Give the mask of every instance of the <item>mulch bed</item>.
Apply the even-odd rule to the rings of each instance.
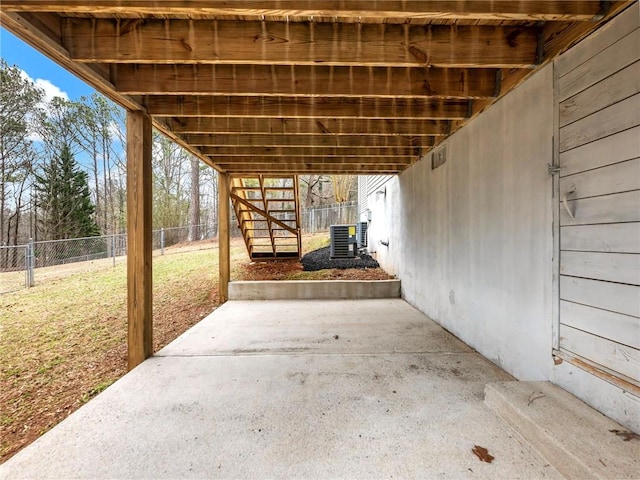
[[[340,258],[332,259],[330,256],[330,247],[324,247],[306,254],[302,257],[301,261],[304,271],[314,271],[326,269],[357,269],[380,268],[379,263],[368,254],[361,254],[354,258]]]

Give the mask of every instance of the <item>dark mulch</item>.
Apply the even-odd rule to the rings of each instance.
[[[314,271],[326,269],[349,269],[353,268],[358,269],[379,268],[378,262],[369,255],[363,253],[357,257],[348,259],[330,259],[330,247],[324,247],[306,254],[302,257],[301,262],[305,271]]]

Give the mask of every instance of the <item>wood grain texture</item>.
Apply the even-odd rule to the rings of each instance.
[[[338,164],[330,162],[325,163],[321,162],[286,162],[284,161],[277,164],[273,163],[218,163],[221,169],[231,174],[254,174],[258,175],[285,174],[292,170],[298,170],[309,174],[322,175],[329,174],[360,175],[365,174],[370,175],[381,174],[396,174],[402,172],[408,166],[394,163],[386,164],[370,164],[354,162],[350,163]]]
[[[372,135],[368,136],[358,135],[277,135],[255,134],[186,134],[182,136],[186,141],[195,146],[236,146],[259,147],[332,147],[351,148],[357,151],[363,148],[381,147],[385,148],[392,147],[430,147],[430,137],[413,137],[392,135],[388,136]]]
[[[469,113],[469,101],[415,98],[406,99],[394,98],[366,98],[298,97],[274,96],[266,97],[248,96],[163,96],[153,95],[143,100],[150,114],[157,116],[184,117],[238,117],[261,118],[279,117],[296,118],[309,118],[410,119],[465,119]]]
[[[640,318],[616,313],[570,302],[565,301],[561,301],[560,305],[562,324],[591,333],[598,336],[638,349],[640,348]]]
[[[561,177],[562,177],[640,157],[640,127],[635,127],[564,152],[560,153]]]
[[[640,253],[640,222],[592,225],[570,226],[561,227],[560,234],[561,245],[560,246],[562,250],[620,253]]]
[[[625,13],[617,17],[615,22],[608,23],[599,28],[588,37],[588,41],[582,42],[572,48],[570,54],[560,56],[555,62],[555,64],[559,77],[563,77],[574,69],[630,33],[640,27],[640,6],[638,2],[634,1]]]
[[[623,69],[635,62],[640,58],[640,29],[636,29],[628,35],[613,44],[598,54],[578,66],[559,80],[559,98],[562,101],[609,77],[611,74]]]
[[[152,131],[150,118],[140,110],[127,113],[127,237],[128,247],[127,261],[128,349],[128,369],[132,369],[153,354],[152,289],[152,172],[151,164],[152,150]]]
[[[401,0],[378,0],[374,2],[363,0],[338,1],[334,0],[280,0],[276,3],[269,1],[244,0],[240,2],[197,0],[164,0],[160,2],[148,0],[134,0],[124,3],[119,0],[92,0],[88,3],[71,0],[3,0],[3,8],[14,11],[44,11],[76,13],[91,13],[138,16],[143,15],[242,15],[290,17],[314,17],[365,18],[379,19],[386,18],[421,18],[443,20],[465,19],[494,20],[588,21],[598,14],[600,7],[595,1],[563,0],[554,1],[536,0],[503,1],[487,0]]]
[[[570,218],[564,208],[560,208],[560,225],[579,225],[609,223],[632,222],[636,222],[640,221],[640,191],[631,191],[622,193],[576,200],[570,200],[566,203],[576,218]]]
[[[532,27],[457,26],[441,25],[426,26],[325,23],[263,22],[239,21],[147,20],[131,25],[129,20],[98,20],[74,18],[65,21],[63,41],[74,60],[85,63],[138,63],[169,64],[184,63],[296,65],[425,66],[464,67],[482,66],[500,68],[530,68],[536,64],[537,42],[537,29]]]
[[[640,158],[630,160],[572,175],[560,178],[560,191],[562,195],[564,192],[573,191],[568,198],[573,200],[578,199],[624,192],[640,189]]]
[[[281,95],[300,97],[317,96],[331,97],[442,98],[480,98],[493,96],[496,88],[496,69],[395,68],[375,67],[280,66],[250,65],[137,65],[119,64],[113,68],[113,77],[118,91],[123,94],[134,95],[162,94],[181,95],[252,95],[256,96]]]
[[[562,251],[560,259],[560,273],[562,275],[608,281],[640,286],[640,254],[589,252]]]
[[[560,103],[560,125],[561,127],[581,119],[613,104],[619,102],[640,92],[640,60],[619,71],[590,87],[571,97]]]
[[[403,157],[414,158],[419,158],[421,151],[419,148],[409,147],[402,148],[398,147],[361,148],[357,149],[350,147],[322,147],[318,146],[296,147],[283,147],[249,146],[241,145],[243,146],[222,147],[224,146],[212,147],[203,147],[200,149],[204,155],[213,157],[226,158],[230,160],[236,157],[264,158],[269,157],[309,157],[330,158],[334,157],[351,158],[367,158],[392,157],[399,158]]]
[[[560,299],[618,313],[636,317],[640,317],[640,287],[618,283],[560,275]]]
[[[560,129],[560,151],[563,152],[637,126],[640,125],[640,94],[637,94],[627,99],[614,104],[582,119],[566,126]]]
[[[609,340],[574,328],[566,325],[561,325],[560,330],[560,347],[580,356],[587,358],[592,361],[613,371],[626,376],[636,382],[640,382],[640,350],[617,343]]]
[[[225,303],[228,299],[228,286],[230,279],[231,262],[230,257],[230,215],[229,211],[230,193],[230,180],[228,174],[219,172],[218,175],[218,203],[219,207],[218,230],[219,258],[219,299],[220,303]]]
[[[448,122],[432,120],[356,119],[308,119],[286,118],[198,118],[185,117],[166,120],[168,125],[175,133],[228,133],[288,135],[391,135],[426,136],[442,136],[448,134],[450,126]]]

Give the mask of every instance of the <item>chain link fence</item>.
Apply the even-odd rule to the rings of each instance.
[[[125,259],[127,252],[127,234],[122,234],[71,239],[31,242],[27,245],[11,246],[0,246],[0,293],[5,293],[34,285],[36,269],[111,258],[114,264]],[[163,228],[152,232],[152,247],[160,254],[164,254],[165,248],[185,243],[214,238],[216,234],[215,229],[205,225],[197,225],[171,228]]]
[[[348,202],[342,203],[305,208],[302,211],[301,219],[302,223],[302,231],[305,233],[312,233],[325,232],[329,231],[331,225],[342,224],[355,224],[358,220],[358,202]]]

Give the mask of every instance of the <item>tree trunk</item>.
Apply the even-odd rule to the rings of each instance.
[[[190,204],[190,223],[191,227],[190,232],[190,240],[195,241],[200,239],[200,230],[199,226],[200,222],[200,162],[198,158],[192,156],[191,161],[191,181]]]

